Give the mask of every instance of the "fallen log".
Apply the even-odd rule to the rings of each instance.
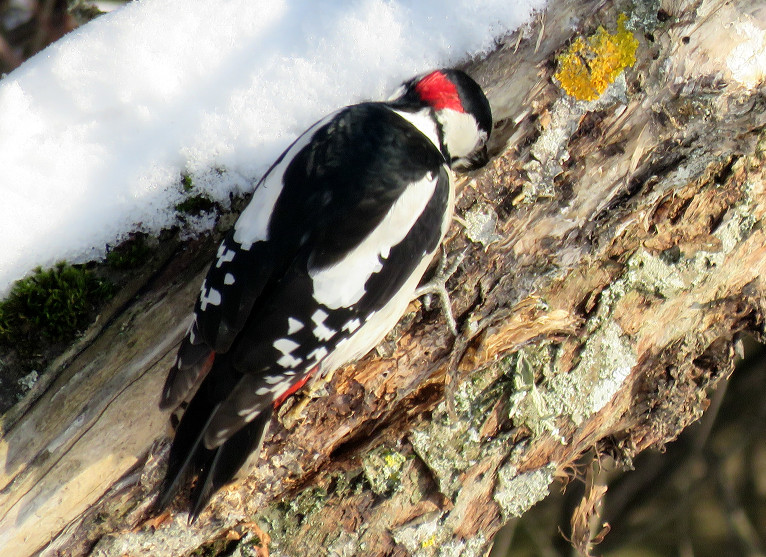
[[[439,314],[417,302],[377,350],[293,398],[275,420],[259,463],[246,479],[219,494],[193,527],[180,512],[147,521],[167,452],[167,416],[157,409],[158,398],[216,237],[168,253],[92,332],[57,362],[32,392],[3,418],[0,541],[6,555],[185,555],[205,545],[209,553],[280,555],[485,555],[498,528],[546,496],[554,483],[574,474],[575,463],[587,451],[626,463],[644,449],[671,441],[706,409],[711,388],[732,372],[738,338],[763,333],[766,244],[762,224],[765,210],[764,9],[744,1],[703,0],[680,3],[570,0],[553,4],[531,24],[503,40],[494,53],[466,65],[488,94],[495,116],[494,159],[484,170],[461,179],[456,221],[445,244],[449,254],[466,253],[450,286],[461,335],[454,339]],[[587,549],[592,533],[584,527],[574,545]]]

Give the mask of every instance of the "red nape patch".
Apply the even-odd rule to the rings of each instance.
[[[281,395],[273,402],[273,407],[276,411],[284,402],[287,398],[302,388],[317,370],[320,366],[316,365],[306,373],[306,375],[293,385]]]
[[[435,71],[423,78],[416,84],[415,89],[421,98],[436,110],[449,109],[463,113],[464,109],[460,100],[456,86],[440,71]]]

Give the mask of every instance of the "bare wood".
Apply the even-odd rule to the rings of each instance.
[[[416,305],[378,352],[338,372],[323,388],[329,396],[300,395],[279,417],[259,467],[246,480],[217,497],[196,526],[187,528],[184,515],[145,524],[166,450],[165,417],[156,410],[157,397],[200,280],[199,268],[210,250],[203,250],[196,262],[176,260],[61,369],[56,380],[44,386],[6,420],[0,452],[5,463],[0,490],[0,544],[8,555],[141,555],[182,555],[207,542],[251,544],[270,538],[271,555],[326,554],[394,555],[485,554],[497,528],[544,496],[586,450],[627,461],[644,448],[671,440],[707,407],[707,389],[731,372],[737,335],[762,332],[766,243],[764,236],[764,75],[747,71],[747,49],[761,48],[751,29],[765,31],[764,11],[744,1],[644,2],[644,14],[633,14],[638,59],[597,102],[574,101],[554,82],[555,56],[571,41],[573,15],[581,22],[576,34],[589,37],[599,24],[613,30],[624,6],[617,2],[580,0],[556,3],[533,25],[513,36],[496,52],[470,67],[489,95],[497,121],[496,157],[488,168],[464,182],[457,209],[470,228],[453,227],[449,251],[468,250],[453,287],[453,303],[464,329],[454,343],[439,315]],[[479,230],[496,216],[496,230]]]

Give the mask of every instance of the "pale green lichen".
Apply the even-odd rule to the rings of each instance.
[[[486,555],[490,541],[481,533],[469,539],[454,539],[443,523],[444,514],[436,512],[427,515],[414,523],[393,530],[392,535],[395,541],[406,548],[408,554],[414,557],[478,557]]]
[[[497,234],[496,229],[498,220],[498,216],[491,205],[480,203],[476,203],[464,214],[464,223],[466,235],[471,241],[478,243],[485,247],[496,241],[500,240],[501,236]]]
[[[583,421],[599,411],[609,402],[619,389],[637,362],[637,356],[631,344],[617,323],[610,321],[591,335],[586,343],[577,366],[570,373],[556,375],[549,383],[550,395],[547,401],[555,408],[560,409],[570,416],[575,424],[579,424]]]
[[[542,129],[540,135],[530,149],[531,158],[524,166],[527,178],[520,194],[513,200],[514,204],[529,204],[540,198],[551,198],[556,197],[555,178],[564,171],[564,166],[570,158],[568,147],[573,136],[579,128],[583,116],[590,112],[604,110],[615,105],[627,103],[627,84],[624,76],[620,74],[603,95],[592,101],[584,102],[568,96],[558,99],[549,110],[549,121]]]
[[[441,520],[443,512],[432,512],[422,516],[415,521],[394,529],[391,532],[392,536],[397,543],[405,547],[409,554],[415,557],[428,557],[436,555],[437,548],[443,540],[440,536],[446,536]]]
[[[39,374],[35,369],[28,374],[18,380],[19,385],[23,391],[27,391],[31,389],[39,379]]]
[[[382,447],[369,452],[364,457],[362,465],[365,477],[369,483],[373,492],[379,495],[388,495],[401,489],[401,476],[404,465],[407,461],[407,457],[400,453],[390,448]]]
[[[511,360],[515,365],[513,376],[515,391],[511,396],[509,414],[515,424],[527,427],[537,436],[547,431],[556,437],[559,433],[555,421],[559,415],[569,416],[573,423],[578,424],[603,408],[619,389],[637,361],[636,355],[617,323],[607,321],[602,327],[594,332],[585,343],[577,366],[567,373],[553,374],[558,365],[555,354],[550,351],[555,347],[549,343],[519,351],[513,355]],[[535,379],[538,374],[545,380],[538,384]]]
[[[488,553],[489,542],[480,531],[476,536],[468,539],[452,539],[438,547],[437,557],[482,557]]]
[[[488,451],[493,450],[492,443],[482,446],[479,431],[489,409],[485,406],[492,403],[485,395],[485,391],[503,374],[502,366],[490,366],[474,374],[467,380],[460,383],[453,394],[454,411],[459,415],[457,420],[451,419],[448,403],[443,401],[434,410],[430,421],[427,426],[413,430],[409,439],[415,451],[437,478],[440,492],[451,498],[459,491],[461,484],[459,477],[462,472],[475,463]]]
[[[511,368],[513,391],[509,398],[508,416],[518,425],[524,425],[530,429],[535,437],[547,431],[557,437],[558,429],[555,423],[556,414],[552,411],[543,393],[538,387],[535,372],[540,372],[542,376],[548,376],[556,366],[553,353],[555,345],[551,343],[543,343],[539,345],[533,345],[518,351],[505,360],[505,364]]]
[[[553,463],[536,470],[518,474],[516,467],[512,464],[505,465],[498,472],[498,483],[494,493],[494,499],[500,506],[504,520],[522,516],[532,506],[543,499],[548,494],[550,485],[554,479],[556,467]]]

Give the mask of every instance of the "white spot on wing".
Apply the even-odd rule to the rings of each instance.
[[[325,341],[329,340],[338,332],[324,325],[324,320],[328,317],[328,313],[321,309],[317,309],[310,319],[317,325],[313,330],[314,335],[318,340]]]
[[[236,254],[236,250],[229,250],[223,243],[218,247],[217,255],[216,268],[220,268],[224,264],[233,261]]]
[[[421,214],[434,193],[437,180],[424,178],[409,185],[395,202],[377,227],[358,245],[335,264],[325,268],[309,268],[309,274],[313,281],[314,297],[317,301],[330,308],[350,307],[361,299],[365,292],[365,284],[371,275],[383,268],[379,259],[388,257],[391,248],[402,241]]]
[[[284,368],[291,368],[297,366],[303,362],[302,358],[295,357],[291,354],[293,350],[299,347],[299,344],[287,338],[282,338],[277,340],[273,343],[273,347],[284,355],[278,359],[276,363]],[[265,381],[270,384],[281,380],[281,376],[266,376]]]
[[[299,320],[289,316],[288,321],[288,329],[287,334],[290,335],[294,333],[299,331],[304,328],[304,324]]]
[[[208,304],[216,306],[220,305],[222,300],[220,292],[212,287],[208,288],[205,281],[203,281],[200,297],[200,310],[205,311]]]
[[[294,350],[299,347],[299,344],[290,339],[286,338],[280,338],[273,342],[273,347],[284,355],[288,355]]]
[[[291,355],[290,353],[279,358],[276,363],[283,368],[294,368],[302,363],[302,358],[297,358]]]
[[[324,358],[328,354],[328,350],[324,347],[319,347],[308,354],[308,358],[313,359],[318,362]]]
[[[235,283],[235,276],[230,273],[226,273],[226,274],[224,278],[224,284],[227,285],[231,285]]]
[[[361,323],[359,319],[357,318],[353,318],[355,319],[350,320],[344,325],[342,330],[347,331],[350,333],[352,333],[358,329],[360,327]]]

